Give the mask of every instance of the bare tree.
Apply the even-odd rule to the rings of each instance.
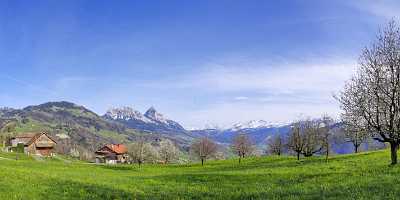
[[[239,164],[241,163],[241,159],[250,154],[254,151],[254,148],[252,143],[249,137],[245,134],[241,133],[235,137],[232,144],[232,148],[236,153],[239,157]]]
[[[282,137],[279,133],[275,135],[267,141],[267,152],[270,154],[276,155],[280,156],[282,154],[284,146],[284,142]]]
[[[195,142],[191,145],[191,152],[201,160],[202,165],[204,165],[204,162],[213,155],[217,152],[217,145],[211,140],[207,138],[203,138]]]
[[[179,152],[178,148],[177,148],[171,140],[166,139],[162,141],[161,140],[160,145],[159,154],[165,164],[166,164],[176,159],[177,159]]]
[[[325,154],[325,160],[328,161],[329,156],[331,149],[331,144],[333,139],[333,135],[331,129],[331,127],[334,122],[334,120],[330,117],[328,115],[324,115],[321,119],[321,121],[318,126],[319,130],[320,133],[319,133],[321,140],[321,144]]]
[[[303,122],[303,133],[299,135],[301,135],[303,139],[303,144],[304,144],[303,148],[302,153],[304,157],[310,157],[319,152],[323,149],[323,144],[321,141],[321,137],[320,126],[318,122],[310,120],[307,120]]]
[[[354,152],[357,153],[359,152],[359,147],[367,140],[369,136],[367,130],[364,129],[365,125],[362,124],[363,120],[356,116],[342,114],[343,132],[343,138],[344,142],[348,142],[352,144],[354,148]]]
[[[303,121],[299,121],[294,123],[290,132],[288,140],[288,148],[297,154],[297,158],[299,161],[301,153],[305,157],[309,157],[321,151],[323,147],[321,140],[321,136],[319,124],[318,122],[310,120],[305,120]]]
[[[346,84],[343,90],[337,98],[341,105],[341,107],[345,114],[360,118],[365,126],[363,128],[372,134],[373,138],[377,141],[390,144],[391,154],[391,164],[397,164],[397,153],[400,142],[400,29],[398,25],[395,21],[391,21],[378,35],[376,40],[371,46],[364,49],[360,57],[358,71]]]
[[[303,150],[305,145],[304,140],[302,134],[302,129],[301,124],[300,122],[296,122],[292,125],[288,140],[288,148],[293,151],[297,154],[297,160],[301,159],[300,158],[300,154],[301,154]]]

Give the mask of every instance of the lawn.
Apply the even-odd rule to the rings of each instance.
[[[298,161],[291,157],[275,157],[247,158],[239,165],[236,160],[215,161],[209,162],[203,167],[198,164],[184,165],[146,165],[141,168],[134,166],[117,166],[95,165],[79,162],[66,162],[60,159],[38,161],[26,156],[18,156],[19,160],[15,160],[16,155],[0,153],[0,157],[5,157],[10,159],[0,159],[0,199],[397,199],[400,195],[400,166],[389,166],[389,151],[377,151],[353,155],[337,156],[330,159],[326,164],[323,158],[312,158]]]

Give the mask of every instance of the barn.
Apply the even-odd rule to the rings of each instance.
[[[23,149],[24,153],[45,156],[52,156],[54,153],[55,147],[57,143],[56,141],[52,139],[49,135],[43,132],[41,133],[27,133],[18,135],[11,138],[11,146],[12,148],[16,148],[23,145]]]

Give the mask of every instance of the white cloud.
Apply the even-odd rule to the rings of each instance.
[[[254,119],[261,119],[272,122],[286,123],[297,119],[301,116],[319,117],[326,113],[327,113],[336,118],[339,112],[338,105],[333,101],[321,104],[301,104],[281,105],[266,103],[253,104],[237,102],[225,103],[212,105],[204,109],[197,110],[186,114],[183,122],[186,127],[199,127],[199,125],[215,124],[216,122],[219,126],[228,127],[237,122],[253,120]]]
[[[271,64],[265,64],[264,62],[254,63],[242,63],[239,65],[226,65],[208,64],[202,71],[184,76],[173,84],[158,84],[164,87],[169,87],[182,89],[199,90],[207,91],[217,95],[227,95],[232,94],[243,93],[247,96],[234,96],[233,101],[221,101],[210,104],[186,113],[182,113],[179,118],[184,119],[183,123],[188,126],[199,126],[199,124],[216,123],[225,126],[240,121],[246,121],[256,119],[263,119],[268,121],[281,122],[286,122],[295,119],[301,114],[312,117],[318,117],[325,113],[332,114],[335,118],[340,111],[337,102],[333,99],[332,95],[342,89],[345,81],[349,79],[354,72],[357,66],[354,61],[334,59],[332,60],[327,59],[322,61],[311,60],[294,63],[287,62]]]
[[[400,7],[400,2],[397,0],[357,0],[355,1],[346,1],[346,2],[359,9],[363,11],[368,12],[373,15],[384,18],[389,19],[395,18],[399,20],[400,18],[400,11],[399,13]]]
[[[243,96],[238,96],[233,99],[239,101],[247,100],[250,98]]]

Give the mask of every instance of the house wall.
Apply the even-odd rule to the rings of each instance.
[[[26,153],[33,154],[35,154],[45,156],[51,156],[54,150],[54,148],[56,144],[54,141],[47,137],[47,135],[43,134],[38,138],[31,144],[26,148]]]
[[[13,147],[17,147],[18,144],[21,143],[25,144],[26,143],[26,139],[24,138],[25,139],[19,138],[15,138],[11,140],[11,146]]]
[[[36,151],[36,147],[34,143],[32,143],[32,144],[26,147],[25,148],[25,153],[32,154],[37,154]]]
[[[33,143],[35,143],[37,147],[53,147],[55,146],[55,142],[49,138],[44,134],[43,134]]]

